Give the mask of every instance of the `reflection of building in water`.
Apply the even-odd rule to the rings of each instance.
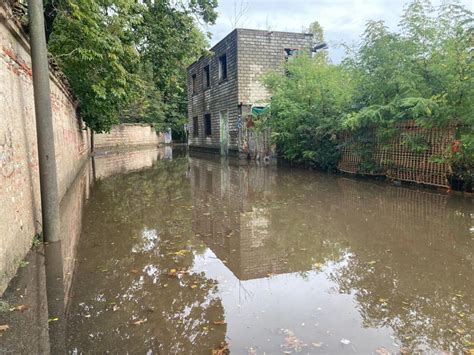
[[[422,270],[424,261],[418,255],[426,250],[426,245],[435,244],[464,258],[471,259],[456,250],[456,244],[465,243],[469,236],[469,207],[461,203],[457,198],[424,190],[415,190],[333,176],[281,169],[270,167],[263,168],[253,165],[242,165],[238,162],[222,162],[208,158],[190,158],[190,174],[194,208],[193,217],[193,229],[221,260],[225,261],[230,270],[241,280],[265,277],[270,274],[307,271],[316,264],[327,261],[338,261],[346,252],[371,261],[381,257],[388,249],[391,257],[407,265],[415,263]]]
[[[194,207],[193,218],[193,229],[220,259],[224,261],[229,268],[239,279],[244,280],[265,277],[271,274],[285,273],[290,271],[287,264],[281,262],[285,252],[278,256],[268,250],[268,242],[271,236],[270,227],[269,211],[265,204],[270,200],[276,176],[275,168],[243,165],[237,161],[221,161],[208,157],[201,159],[190,158],[191,180]]]

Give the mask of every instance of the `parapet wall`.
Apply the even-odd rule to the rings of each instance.
[[[146,124],[122,124],[113,126],[110,133],[94,134],[94,150],[101,150],[116,149],[127,148],[131,148],[139,146],[157,146],[165,143],[165,139],[164,134],[158,134],[153,126]]]
[[[41,214],[35,114],[30,49],[27,37],[13,17],[12,12],[6,3],[0,2],[0,106],[1,110],[0,131],[0,296],[17,269],[19,264],[30,248],[35,235],[41,233]],[[50,80],[53,115],[54,137],[58,170],[58,182],[60,197],[63,197],[88,157],[90,152],[90,132],[76,113],[76,106],[73,96],[56,74],[51,73]],[[68,231],[62,231],[64,238],[68,238]]]

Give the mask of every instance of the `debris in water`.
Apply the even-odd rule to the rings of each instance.
[[[23,312],[29,309],[29,306],[25,304],[20,304],[22,305],[19,305],[15,307],[10,308],[11,313],[12,311],[16,311]]]
[[[343,338],[340,342],[345,345],[347,345],[351,343],[351,341],[347,339]]]
[[[284,330],[285,338],[285,344],[281,345],[282,348],[289,349],[293,351],[298,352],[302,351],[303,347],[304,347],[308,346],[301,339],[297,338],[291,330],[288,329]]]
[[[140,325],[147,322],[147,319],[141,319],[143,320],[138,320],[130,322],[129,324],[132,325]]]
[[[221,342],[218,348],[213,350],[212,351],[212,355],[226,355],[230,354],[230,349],[229,351],[228,344],[225,342]]]

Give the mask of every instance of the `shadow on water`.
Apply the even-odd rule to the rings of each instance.
[[[26,294],[21,303],[38,303],[38,311],[0,313],[13,327],[0,338],[0,349],[12,350],[16,328],[33,335],[21,341],[37,352],[72,353],[113,352],[183,354],[207,354],[225,340],[233,353],[364,353],[465,351],[472,347],[473,311],[473,251],[472,200],[428,191],[402,188],[343,177],[272,166],[266,167],[203,155],[186,156],[168,149],[120,153],[97,156],[87,169],[85,182],[66,199],[61,209],[67,216],[61,221],[69,238],[56,250],[48,246],[31,255],[30,265],[13,280],[6,297]],[[48,254],[62,255],[62,266],[44,261]],[[15,324],[22,317],[30,321]]]

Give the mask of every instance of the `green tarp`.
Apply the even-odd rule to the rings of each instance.
[[[258,116],[265,113],[269,110],[269,106],[263,107],[254,106],[253,108],[252,106],[252,115],[254,116]]]

